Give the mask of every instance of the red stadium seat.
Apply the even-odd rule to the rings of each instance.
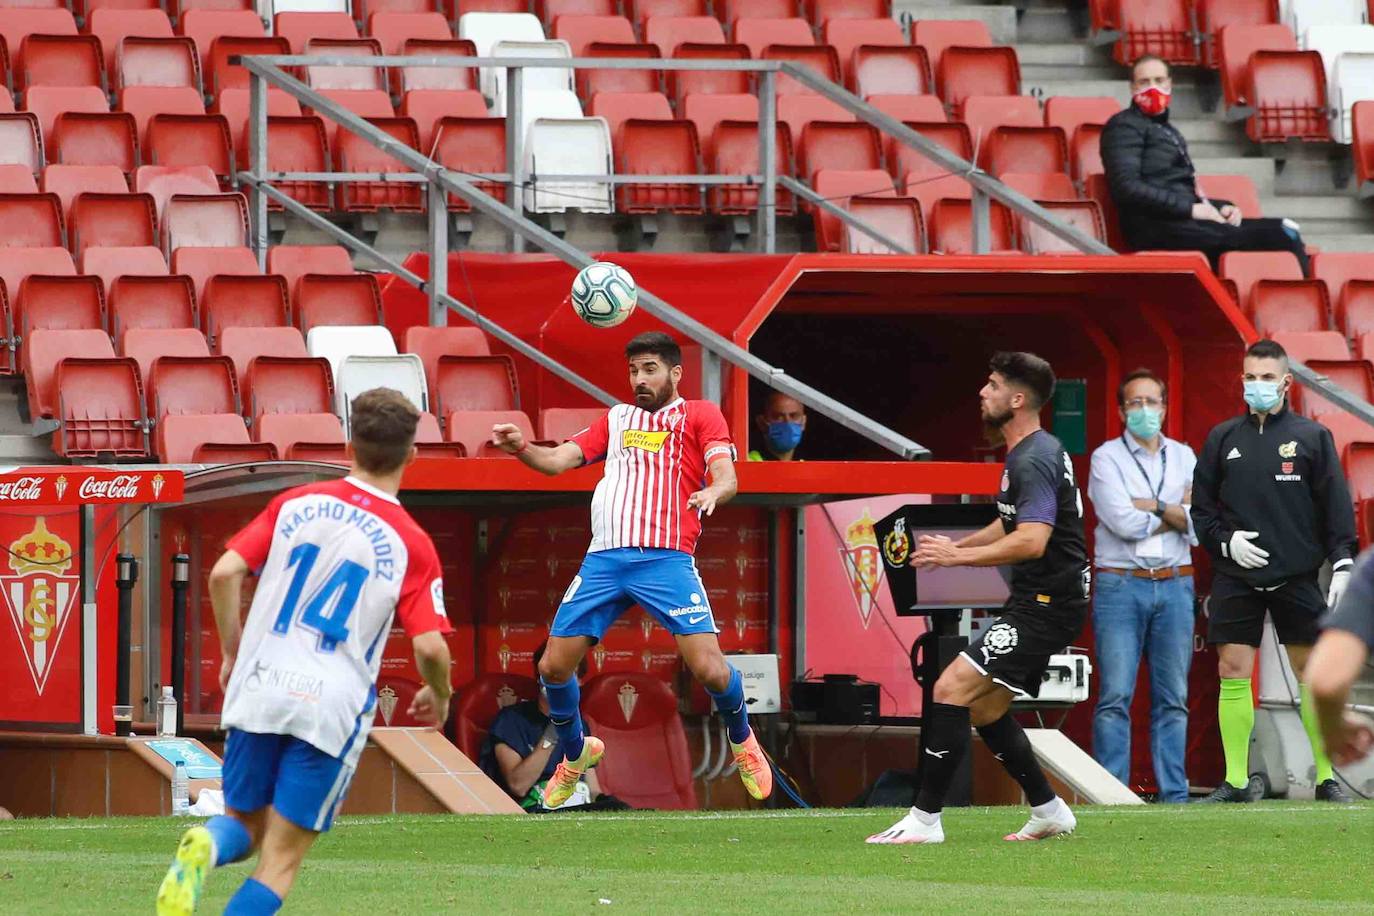
[[[1079,196],[1070,177],[1060,172],[1034,172],[1030,173],[1014,172],[1005,172],[998,176],[1001,181],[1010,188],[1034,200],[1041,201],[1069,201],[1078,200]]]
[[[66,244],[61,202],[56,194],[12,194],[0,195],[0,247],[60,247]]]
[[[672,111],[666,96],[658,92],[643,93],[599,93],[591,99],[587,109],[587,115],[603,117],[607,120],[613,143],[619,146],[622,122],[630,119],[651,120],[672,120]]]
[[[215,275],[207,279],[200,302],[207,337],[212,347],[217,347],[219,336],[226,327],[284,327],[290,324],[289,294],[286,279],[276,274],[260,275]]]
[[[325,128],[322,118],[314,116],[271,116],[268,120],[268,169],[276,171],[304,171],[325,172],[333,169],[329,160]],[[310,209],[325,211],[333,210],[333,197],[329,185],[324,182],[292,181],[273,182],[277,190]],[[239,147],[239,167],[247,167],[247,145]],[[279,210],[283,208],[281,204],[269,199],[269,208]]]
[[[78,32],[75,21],[70,11],[65,8],[28,8],[5,6],[0,8],[0,39],[8,50],[12,72],[22,85],[25,65],[23,46],[25,39],[31,35],[56,36],[76,36]]]
[[[617,14],[619,6],[618,0],[535,0],[534,11],[547,28],[552,28],[563,18],[599,16],[612,16]]]
[[[828,22],[838,19],[872,19],[891,16],[889,0],[803,0],[802,5],[812,22],[822,27]]]
[[[377,277],[370,273],[350,273],[341,274],[322,274],[308,273],[299,277],[293,291],[293,315],[303,334],[314,327],[325,325],[342,325],[349,326],[381,324],[381,295]]]
[[[20,371],[20,363],[18,359],[18,343],[16,330],[11,309],[10,297],[4,284],[0,281],[0,332],[5,338],[0,344],[0,374],[13,375]]]
[[[1343,298],[1348,282],[1354,280],[1374,280],[1374,253],[1321,252],[1312,257],[1311,265],[1313,276],[1326,282],[1330,300],[1339,303]]]
[[[1069,166],[1067,145],[1062,130],[1054,127],[1029,127],[1004,125],[995,129],[987,136],[980,152],[980,166],[995,176],[1012,171],[1026,173],[1061,173],[1067,175]]]
[[[604,15],[564,15],[554,24],[550,33],[551,38],[568,42],[573,57],[590,56],[586,53],[589,45],[596,42],[624,44],[635,44],[636,38],[633,27],[627,18],[612,13]]]
[[[986,24],[979,20],[916,20],[912,25],[912,44],[924,49],[933,74],[939,66],[948,47],[992,47],[992,39]]]
[[[200,248],[233,248],[247,246],[249,238],[248,207],[245,196],[239,192],[213,195],[175,195],[168,201],[161,219],[162,247],[169,255],[181,247]]]
[[[665,77],[668,93],[680,110],[684,100],[690,95],[699,94],[735,95],[751,93],[750,76],[745,71],[682,71],[665,73]],[[693,42],[677,46],[670,56],[676,59],[687,59],[748,60],[750,56],[748,48],[740,44],[700,43]]]
[[[115,78],[112,88],[117,92],[125,87],[137,85],[160,86],[188,86],[200,92],[203,86],[200,56],[193,40],[186,37],[141,37],[131,36],[124,38],[116,52]]]
[[[242,417],[236,414],[188,414],[166,416],[160,419],[154,429],[154,451],[162,462],[170,464],[229,464],[278,460],[279,453],[271,443],[252,443]]]
[[[695,175],[701,173],[701,151],[694,125],[689,121],[636,119],[626,120],[622,125],[617,148],[616,173],[623,175]],[[702,190],[700,186],[671,183],[641,185],[624,185],[617,189],[617,208],[620,212],[634,214],[653,213],[664,209],[679,214],[701,214],[704,210]]]
[[[355,39],[359,37],[355,23],[349,14],[341,12],[278,12],[274,18],[273,34],[287,38],[294,54],[305,54],[307,42],[312,39]]]
[[[29,34],[22,41],[14,70],[15,90],[22,90],[29,86],[94,86],[103,89],[106,84],[106,70],[99,40],[90,35]]]
[[[1355,103],[1352,109],[1352,138],[1351,151],[1355,169],[1355,189],[1361,196],[1367,198],[1374,195],[1374,100],[1362,100]]]
[[[197,115],[162,114],[154,116],[148,124],[143,149],[143,160],[150,165],[176,167],[207,166],[211,169],[221,188],[230,187],[234,172],[234,162],[228,120],[219,114]]]
[[[913,198],[854,197],[849,200],[848,211],[887,237],[900,244],[910,253],[924,253],[926,249],[925,233],[919,202]],[[903,253],[846,224],[841,249],[846,252],[872,254]]]
[[[49,246],[38,248],[12,248],[0,247],[0,283],[8,289],[11,302],[17,296],[23,282],[29,275],[69,276],[77,273],[71,254],[65,247]]]
[[[1306,362],[1307,367],[1316,373],[1324,375],[1333,383],[1367,402],[1374,401],[1374,371],[1368,361],[1351,359],[1331,360],[1313,358],[1305,361],[1295,355],[1294,359]],[[1342,408],[1320,396],[1303,390],[1299,385],[1295,390],[1294,409],[1304,415],[1318,420],[1326,414],[1344,412]],[[1338,336],[1335,332],[1326,332]]]
[[[709,16],[669,16],[655,15],[645,21],[643,28],[644,42],[656,45],[662,57],[675,56],[674,50],[683,43],[700,44],[725,44],[725,35],[719,21]]]
[[[213,39],[208,52],[202,47],[203,75],[208,95],[218,98],[225,89],[249,89],[249,72],[240,65],[230,64],[230,58],[238,56],[267,55],[285,55],[290,53],[290,47],[286,39],[279,36],[267,36],[255,37],[230,35]]]
[[[803,129],[797,151],[797,172],[801,177],[814,182],[816,172],[822,169],[855,170],[874,170],[883,168],[883,157],[879,134],[876,128],[861,122],[836,122],[814,121]]]
[[[1202,64],[1208,68],[1217,69],[1221,64],[1219,44],[1221,32],[1227,27],[1234,26],[1277,24],[1277,7],[1274,0],[1197,0],[1195,6],[1198,31],[1203,41],[1202,50]]]
[[[1032,97],[1011,95],[1007,96],[981,96],[970,98],[964,108],[962,119],[968,126],[974,146],[978,149],[987,143],[995,129],[1002,126],[1013,126],[1036,127],[1041,125],[1042,117],[1038,104]]]
[[[157,244],[155,204],[151,196],[146,194],[115,193],[109,194],[86,192],[77,197],[71,209],[68,230],[69,245],[74,255],[79,256],[88,246],[148,246]]]
[[[971,196],[971,188],[965,179],[957,175],[923,176],[909,174],[905,184],[905,195],[917,200],[920,204],[925,225],[934,251],[934,239],[932,225],[934,205],[941,200],[969,200]]]
[[[433,379],[437,377],[439,359],[444,356],[490,356],[490,348],[485,335],[480,329],[473,327],[441,327],[413,326],[406,329],[404,336],[404,352],[416,354],[420,357],[427,379]]]
[[[128,275],[115,278],[109,291],[108,302],[112,335],[116,341],[121,341],[126,332],[133,329],[165,329],[198,328],[199,324],[192,282],[189,277],[179,275],[157,276],[137,276]]]
[[[105,194],[128,193],[129,189],[127,181],[120,169],[114,166],[75,166],[58,164],[44,168],[42,178],[42,191],[57,194],[62,204],[63,212],[70,218],[71,205],[77,195],[89,192]]]
[[[379,90],[369,91],[327,90],[319,93],[359,116],[368,119],[394,118],[395,113],[387,93]],[[324,117],[327,137],[332,151],[334,148],[338,131],[337,123]],[[315,113],[307,109],[304,113]],[[350,131],[343,133],[353,136]]]
[[[145,384],[149,415],[159,427],[159,439],[165,418],[204,415],[229,415],[245,434],[240,438],[235,436],[233,441],[247,441],[246,428],[243,421],[237,385],[231,362],[224,356],[195,357],[164,355],[152,365]],[[192,449],[187,449],[188,459]]]
[[[272,356],[296,358],[309,358],[304,339],[299,330],[293,327],[265,327],[224,325],[216,338],[217,353],[226,356],[233,362],[237,379],[247,408],[247,392],[243,387],[249,377],[249,370],[254,360],[264,356]]]
[[[142,458],[147,456],[146,419],[138,370],[132,360],[66,358],[57,364],[55,376],[58,403],[56,417],[61,424],[53,439],[53,451],[64,458]],[[87,332],[49,332],[54,333],[91,333]]]
[[[844,170],[822,169],[812,177],[811,183],[816,193],[843,208],[848,206],[849,198],[856,196],[879,197],[894,197],[895,193],[891,176],[881,169],[859,170]],[[840,251],[843,237],[843,223],[840,218],[815,207],[813,211],[817,251]]]
[[[717,17],[728,27],[732,27],[739,18],[761,18],[770,19],[795,17],[798,11],[797,4],[791,0],[718,0],[714,5]]]
[[[466,449],[459,443],[451,443],[443,441],[442,432],[437,418],[429,412],[421,411],[414,443],[419,457],[446,458],[463,458],[467,456]]]
[[[889,171],[900,186],[905,187],[909,178],[937,177],[945,174],[949,171],[890,135],[885,138],[886,150],[886,160]],[[967,126],[960,122],[948,123],[909,122],[905,124],[927,139],[939,144],[961,158],[968,160],[972,157],[972,144]]]
[[[341,422],[336,415],[326,412],[305,414],[270,414],[259,417],[256,422],[258,441],[272,443],[284,460],[295,460],[346,463],[345,441]]]
[[[1339,332],[1324,330],[1309,330],[1307,331],[1274,331],[1272,338],[1283,347],[1291,359],[1304,363],[1310,363],[1314,361],[1339,361],[1352,359],[1348,342]]]
[[[390,55],[402,54],[408,42],[412,40],[449,42],[453,40],[453,34],[442,13],[431,11],[376,11],[367,16],[367,35],[378,40],[383,54]]]
[[[1355,338],[1374,330],[1374,280],[1365,280],[1355,279],[1346,283],[1336,306],[1337,327],[1350,338]],[[1369,358],[1374,358],[1374,352],[1371,352]]]
[[[1253,108],[1254,101],[1250,96],[1250,63],[1253,55],[1260,50],[1298,52],[1297,43],[1290,29],[1283,25],[1249,25],[1237,24],[1229,27],[1219,36],[1218,49],[1220,84],[1226,109],[1247,111]]]
[[[916,47],[896,47],[861,45],[854,49],[850,72],[849,86],[856,94],[866,98],[876,95],[924,95],[934,92],[928,62],[923,49]]]
[[[118,53],[122,40],[127,37],[162,38],[173,37],[172,25],[166,14],[156,3],[147,8],[129,9],[111,6],[95,9],[87,20],[87,31],[101,41],[109,85],[114,86],[116,82]]]
[[[748,94],[716,94],[694,93],[680,102],[678,108],[679,116],[695,124],[699,138],[709,153],[713,148],[713,140],[717,125],[723,120],[757,122],[759,115],[757,98]]]
[[[209,58],[215,41],[227,38],[260,38],[266,36],[263,21],[253,9],[218,10],[214,9],[192,9],[180,16],[176,33],[193,38],[202,56],[202,69],[208,69]]]
[[[164,0],[168,8],[169,14],[175,22],[192,10],[236,11],[254,10],[254,0]]]
[[[1106,232],[1103,217],[1097,203],[1091,200],[1079,201],[1066,201],[1040,200],[1040,205],[1051,212],[1060,220],[1067,223],[1100,242],[1106,244]],[[1023,217],[1017,217],[1017,227],[1021,250],[1029,254],[1077,254],[1081,251],[1071,243],[1058,237],[1048,230]]]
[[[1325,69],[1321,56],[1316,51],[1290,52],[1259,51],[1251,56],[1247,94],[1256,110],[1247,123],[1247,135],[1256,142],[1278,142],[1290,140],[1329,142],[1331,138],[1326,106],[1327,92]]]
[[[108,334],[103,330],[85,329],[81,330],[37,330],[24,341],[23,354],[24,374],[27,380],[30,416],[35,419],[43,418],[48,419],[58,416],[56,377],[58,363],[67,358],[116,359]]]
[[[1103,125],[1123,107],[1114,97],[1087,97],[1055,96],[1046,99],[1043,113],[1045,127],[1058,127],[1063,130],[1066,138],[1072,138],[1076,130],[1083,125]]]
[[[814,35],[809,24],[803,19],[793,17],[776,19],[756,18],[745,18],[737,20],[733,27],[733,42],[749,47],[751,56],[757,59],[763,57],[763,51],[767,46],[775,44],[798,45],[807,45],[815,43]]]
[[[708,15],[707,0],[625,0],[624,7],[626,15],[635,23],[642,27],[650,16],[663,17],[667,16],[680,17],[703,17]]]
[[[905,122],[947,122],[947,115],[943,104],[936,95],[888,94],[873,94],[865,99],[878,110],[883,113]]]
[[[479,91],[471,90],[410,90],[403,98],[399,111],[400,115],[415,122],[418,132],[418,150],[428,153],[433,148],[435,135],[440,122],[448,117],[471,118],[482,118],[487,116],[486,102]]]
[[[340,185],[339,207],[346,212],[376,212],[384,209],[399,212],[421,212],[424,207],[424,190],[420,185],[395,182],[345,182]],[[336,170],[343,172],[393,173],[409,173],[411,168],[349,131],[340,131],[335,139],[333,148]],[[413,119],[394,118],[369,118],[372,124],[412,149],[419,149],[418,130]]]
[[[814,121],[853,121],[857,119],[849,112],[830,99],[817,95],[800,94],[779,96],[777,100],[777,117],[779,122],[788,126],[795,144],[800,138],[807,125]]]
[[[808,68],[826,80],[836,83],[841,83],[841,70],[838,56],[833,48],[827,45],[797,45],[771,44],[763,49],[762,59],[788,61]],[[781,75],[776,82],[776,89],[779,94],[814,93],[812,89],[791,76]]]
[[[1244,311],[1249,311],[1252,288],[1257,281],[1263,279],[1302,279],[1302,273],[1296,258],[1289,252],[1255,252],[1233,251],[1222,254],[1219,264],[1219,276],[1234,280],[1237,286],[1238,302]]]
[[[1103,129],[1102,125],[1083,124],[1076,129],[1070,139],[1069,153],[1070,157],[1071,173],[1076,180],[1083,182],[1089,174],[1105,172],[1100,153],[1101,137]]]
[[[562,443],[600,420],[608,412],[604,406],[591,408],[546,408],[541,410],[539,418],[539,429],[542,440]]]
[[[57,115],[47,147],[49,162],[76,165],[114,165],[126,174],[131,174],[137,165],[138,157],[137,128],[133,116],[126,113],[91,113],[70,112]]]
[[[261,273],[256,257],[251,250],[245,247],[196,247],[184,246],[173,250],[170,263],[173,273],[190,276],[195,286],[198,301],[209,277],[219,275],[256,275]]]
[[[1189,0],[1148,0],[1148,2],[1124,2],[1120,4],[1118,27],[1122,35],[1112,51],[1117,64],[1128,65],[1143,54],[1152,54],[1162,58],[1172,65],[1194,66],[1200,62],[1195,42]]]
[[[583,69],[574,72],[578,95],[585,101],[600,92],[659,92],[662,87],[659,73],[653,70]],[[659,59],[657,46],[648,44],[593,42],[585,47],[584,51],[588,56],[624,59]]]
[[[1345,457],[1346,473],[1352,489],[1352,497],[1358,502],[1374,497],[1374,492],[1365,492],[1371,481],[1367,476],[1357,481],[1349,462],[1350,455],[1347,449],[1352,443],[1374,443],[1374,428],[1360,418],[1342,411],[1342,412],[1324,414],[1319,420],[1332,434],[1337,454]],[[1367,532],[1362,532],[1362,539]]]
[[[1259,280],[1251,289],[1250,314],[1252,322],[1260,333],[1266,336],[1281,332],[1327,331],[1330,326],[1330,307],[1325,286],[1320,280]]]
[[[436,125],[436,135],[432,157],[445,168],[469,174],[502,173],[507,167],[505,118],[443,118]],[[472,180],[474,187],[504,203],[507,196],[507,187],[503,182]],[[456,194],[449,194],[448,209],[455,212],[468,212],[472,208],[468,202]]]
[[[106,305],[103,289],[98,278],[84,276],[32,274],[21,283],[12,298],[13,307],[12,318],[15,328],[25,340],[36,330],[107,330],[108,324]]]
[[[374,16],[380,14],[444,13],[444,4],[436,0],[354,0],[352,7],[356,19],[360,24],[372,22]],[[464,4],[465,10],[471,4]]]
[[[470,68],[409,66],[392,69],[393,93],[400,96],[411,90],[469,90],[478,88],[477,70]],[[475,44],[468,40],[439,40],[408,38],[397,53],[408,56],[476,56]]]
[[[43,137],[50,139],[54,136],[54,126],[58,117],[72,113],[108,113],[109,105],[104,90],[95,86],[82,86],[76,87],[39,85],[27,89],[23,94],[23,109],[38,116]]]
[[[1356,357],[1368,361],[1374,360],[1374,332],[1365,332],[1354,337],[1353,353]]]
[[[593,679],[584,687],[582,709],[590,731],[618,750],[616,754],[607,756],[597,771],[602,789],[634,807],[661,809],[695,809],[697,805],[691,772],[692,764],[675,694],[663,680],[647,673],[604,674]],[[632,705],[625,701],[630,695],[636,699]]]
[[[517,703],[537,700],[540,686],[533,678],[505,673],[481,673],[460,691],[454,705],[454,743],[471,761],[477,761],[491,725],[499,711]]]
[[[877,47],[909,48],[901,25],[891,16],[869,19],[848,18],[830,20],[821,29],[822,42],[834,47],[841,63],[847,82],[851,81],[855,73],[856,53],[862,47],[867,46],[870,50]]]
[[[87,247],[79,258],[81,273],[100,277],[107,293],[116,277],[126,275],[166,275],[168,271],[166,262],[160,248],[149,246],[132,247]]]
[[[28,169],[31,174],[37,175],[44,167],[45,157],[38,117],[31,112],[18,113],[0,113],[0,163],[20,165]],[[8,97],[6,93],[0,92],[0,98]]]
[[[307,274],[348,274],[355,271],[347,249],[338,245],[276,245],[268,249],[267,273],[278,275],[285,280],[288,290],[294,293],[299,278]]]
[[[138,135],[141,140],[146,137],[147,124],[154,115],[172,114],[191,115],[205,115],[205,110],[201,94],[198,90],[186,87],[132,86],[121,91],[119,95],[119,110],[133,114],[137,125]]]
[[[430,388],[430,403],[436,414],[446,416],[455,411],[507,411],[520,409],[520,399],[514,364],[510,356],[502,354],[485,356],[439,356],[433,376],[428,377]],[[469,454],[475,454],[475,449],[469,448]]]
[[[0,168],[0,194],[31,194],[40,192],[33,172],[27,165],[11,164],[2,164]]]
[[[209,357],[209,350],[203,334],[195,328],[134,328],[127,331],[119,341],[119,347],[122,355],[133,360],[137,363],[142,378],[149,378],[154,364],[160,358],[169,356],[202,358]]]
[[[707,156],[708,168],[711,174],[734,175],[755,175],[760,173],[759,127],[756,121],[723,120],[716,125]],[[710,212],[721,215],[744,215],[758,211],[760,191],[756,183],[715,187],[708,190],[708,204]],[[778,124],[775,145],[775,170],[778,175],[791,175],[793,154],[790,133],[785,124]],[[778,187],[775,198],[775,214],[790,216],[795,213],[795,199],[791,192]]]
[[[928,223],[931,251],[949,254],[974,254],[973,243],[971,201],[946,198],[935,202]],[[1014,249],[1011,217],[1009,210],[994,201],[990,201],[990,251],[1005,251]]]
[[[519,410],[473,411],[452,411],[444,418],[446,440],[462,445],[470,458],[505,458],[510,457],[490,443],[492,426],[499,423],[510,423],[519,427],[527,441],[535,441],[533,428],[527,415]]]
[[[333,407],[333,384],[328,361],[322,358],[308,357],[290,357],[260,354],[248,364],[246,375],[240,375],[241,391],[247,415],[255,420],[267,414],[295,415],[332,412]],[[254,329],[259,332],[278,329]]]
[[[946,50],[934,72],[936,92],[955,113],[962,111],[965,100],[975,96],[1014,96],[1020,93],[1020,71],[1015,49],[1007,47],[981,48],[952,47]]]
[[[315,90],[341,90],[380,91],[389,89],[384,69],[374,66],[305,66],[304,70],[307,84]],[[380,42],[371,38],[321,38],[311,37],[305,43],[303,53],[314,56],[359,57],[379,57],[383,52]]]

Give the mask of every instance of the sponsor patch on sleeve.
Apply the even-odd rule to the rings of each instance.
[[[737,456],[736,451],[733,445],[729,443],[717,443],[708,447],[705,452],[705,461],[708,464],[717,457],[727,457],[732,461],[736,460]]]
[[[447,617],[445,608],[444,599],[442,578],[435,578],[432,582],[430,588],[431,596],[436,614],[441,617],[445,618]]]

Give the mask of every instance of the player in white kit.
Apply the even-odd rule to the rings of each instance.
[[[381,650],[396,616],[412,641],[418,670],[425,681],[409,711],[417,719],[437,725],[446,719],[450,695],[450,657],[444,634],[452,631],[444,607],[440,566],[432,541],[396,500],[404,469],[413,459],[418,411],[399,392],[378,388],[361,394],[352,404],[349,477],[285,491],[232,540],[208,580],[224,657],[220,679],[225,695],[221,724],[227,731],[222,775],[227,812],[185,832],[157,897],[158,916],[194,912],[209,868],[239,861],[259,850],[258,866],[228,903],[225,914],[269,914],[278,911],[310,846],[328,827],[344,798],[373,721]],[[250,571],[260,578],[246,622],[241,622],[241,585]]]

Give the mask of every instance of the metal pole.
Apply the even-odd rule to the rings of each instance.
[[[760,160],[759,165],[763,178],[759,193],[758,232],[760,239],[760,250],[764,253],[775,253],[776,246],[777,152],[776,148],[777,138],[776,74],[770,70],[760,73],[759,88],[759,132]]]
[[[268,167],[267,144],[267,124],[268,112],[266,80],[256,73],[250,73],[249,161],[252,171],[258,175],[266,174]],[[269,236],[267,198],[257,186],[250,188],[250,204],[253,247],[261,270],[266,270]]]
[[[522,163],[523,159],[523,68],[510,66],[507,70],[506,91],[506,121],[507,169],[510,179],[507,189],[507,205],[523,218],[524,212]],[[511,231],[511,252],[518,253],[524,251],[524,236],[517,231]]]
[[[988,195],[975,185],[972,189],[971,216],[972,244],[974,254],[987,254],[991,247],[990,234],[990,201]]]
[[[172,591],[171,681],[174,695],[177,701],[177,735],[184,734],[184,716],[186,703],[185,690],[186,623],[189,583],[190,557],[184,553],[174,554],[171,585]]]
[[[703,347],[702,356],[702,374],[701,390],[703,400],[719,405],[723,396],[722,361],[719,355]]]
[[[82,732],[86,735],[98,735],[98,622],[97,591],[95,505],[87,504],[79,508],[81,532],[81,632]]]
[[[426,286],[429,311],[429,325],[435,327],[447,325],[447,307],[442,299],[448,288],[448,223],[447,194],[438,183],[432,181],[427,184],[428,209],[430,274]]]
[[[115,693],[115,706],[130,708],[130,668],[133,589],[138,579],[138,561],[132,554],[121,553],[116,556],[117,620],[116,678]],[[116,735],[127,736],[131,731],[131,719],[115,719]]]

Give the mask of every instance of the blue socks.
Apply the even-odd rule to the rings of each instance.
[[[270,888],[253,878],[248,878],[228,903],[223,916],[269,916],[278,912],[283,902]]]
[[[247,857],[251,850],[251,836],[246,826],[232,816],[218,815],[209,819],[205,825],[214,842],[215,858],[212,865],[218,867],[240,861]]]
[[[570,760],[576,760],[581,756],[583,749],[583,725],[580,715],[580,688],[576,676],[569,678],[567,682],[560,684],[551,683],[540,678],[549,704],[549,717],[561,740],[565,757]]]
[[[726,723],[730,741],[737,744],[743,743],[750,734],[741,674],[733,665],[729,665],[730,679],[726,689],[720,693],[707,690]]]

